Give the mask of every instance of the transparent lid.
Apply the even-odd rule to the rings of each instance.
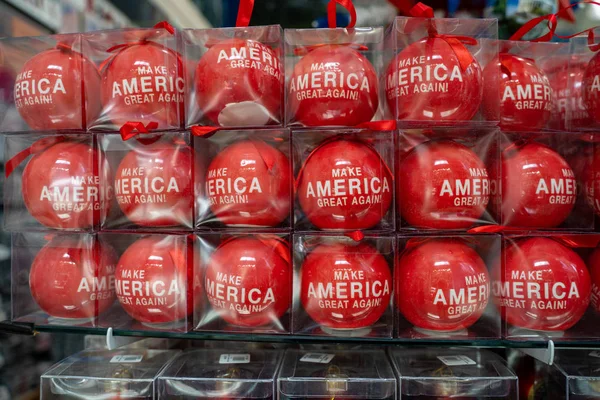
[[[394,397],[396,383],[391,366],[384,351],[380,350],[337,350],[287,350],[278,379],[278,390],[281,396],[290,397],[336,397],[370,399],[383,399]]]
[[[154,380],[163,367],[169,363],[179,352],[166,350],[143,350],[125,349],[116,351],[96,350],[87,350],[76,354],[56,364],[42,376],[42,398],[50,398],[62,396],[85,399],[107,399],[117,396],[121,398],[143,398],[152,397]]]
[[[283,352],[278,350],[214,349],[198,349],[184,352],[171,364],[166,368],[158,379],[158,388],[159,398],[169,398],[173,396],[181,396],[193,398],[272,398],[275,377]]]
[[[568,386],[568,392],[573,395],[579,395],[593,397],[600,397],[600,351],[587,349],[555,349],[554,368],[565,379]]]
[[[392,360],[398,374],[401,394],[409,396],[463,396],[486,397],[503,397],[508,396],[516,390],[517,378],[513,372],[509,369],[503,359],[490,351],[475,349],[460,348],[412,349],[397,348],[391,351]]]

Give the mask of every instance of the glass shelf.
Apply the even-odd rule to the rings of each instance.
[[[443,338],[437,339],[386,338],[358,337],[320,336],[273,334],[262,334],[211,332],[178,332],[139,330],[129,330],[113,329],[113,336],[146,337],[199,340],[241,341],[252,342],[291,343],[319,343],[323,344],[332,343],[391,344],[417,346],[458,346],[481,347],[512,348],[546,348],[548,345],[547,341],[521,339],[517,340],[493,339],[456,340]],[[99,335],[106,335],[108,329],[102,328],[69,326],[35,325],[34,331],[43,332],[54,332]],[[600,347],[600,340],[548,338],[553,340],[556,347]]]

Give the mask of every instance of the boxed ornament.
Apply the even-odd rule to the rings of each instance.
[[[379,82],[383,64],[383,27],[353,28],[352,21],[348,28],[300,29],[285,29],[286,106],[286,121],[288,125],[311,127],[334,126],[354,126],[374,120],[380,120],[382,116],[379,107],[381,86]]]
[[[395,225],[394,208],[394,176],[392,171],[394,164],[394,131],[377,131],[366,129],[321,129],[319,130],[292,130],[293,160],[295,176],[295,229],[299,231],[320,230],[354,231],[370,229],[384,231],[394,230]]]
[[[136,330],[150,330],[176,332],[186,332],[191,329],[193,311],[196,306],[200,306],[204,300],[200,276],[196,274],[193,266],[199,258],[196,239],[191,235],[173,234],[100,233],[99,237],[102,242],[110,244],[118,254],[114,269],[114,288],[116,300],[110,310],[99,318],[99,326],[108,328]]]
[[[425,6],[431,13],[410,11],[414,17],[397,17],[386,32],[385,42],[386,52],[385,66],[381,78],[383,105],[385,109],[386,118],[403,121],[408,127],[428,124],[452,126],[470,124],[495,125],[495,119],[486,118],[485,112],[484,79],[485,71],[496,71],[497,67],[492,63],[498,54],[497,40],[498,36],[498,24],[496,19],[477,19],[433,18],[433,10]],[[499,95],[495,92],[488,95],[495,98]]]
[[[40,397],[44,399],[88,398],[126,398],[139,400],[154,399],[157,386],[157,376],[174,358],[180,352],[172,350],[120,349],[118,350],[84,350],[65,359],[56,364],[42,375],[41,380]]]
[[[93,234],[52,233],[30,232],[28,233],[13,233],[11,240],[11,286],[12,320],[16,322],[25,322],[43,325],[80,326],[90,327],[98,326],[100,322],[99,317],[108,311],[116,299],[114,273],[118,260],[118,255],[111,243]]]
[[[489,120],[500,121],[499,126],[502,131],[536,131],[549,128],[562,130],[565,103],[573,99],[569,92],[565,93],[568,88],[564,74],[568,60],[568,45],[564,43],[536,42],[513,40],[502,40],[498,42],[499,54],[484,72],[484,95],[483,108],[484,116]]]
[[[593,233],[555,233],[508,234],[504,236],[501,253],[492,266],[492,296],[503,321],[503,336],[511,340],[548,340],[563,341],[589,339],[593,340],[599,337],[596,327],[597,314],[600,309],[598,293],[600,274],[600,250],[595,249],[600,242],[600,235]]]
[[[137,28],[89,32],[82,35],[82,54],[98,66],[97,71],[100,75],[100,83],[94,92],[94,96],[101,101],[102,109],[94,118],[90,118],[89,129],[100,130],[118,130],[126,124],[140,122],[144,124],[155,123],[160,130],[179,129],[184,127],[186,72],[186,61],[181,54],[181,40],[168,23],[160,23],[153,28],[143,29]],[[88,72],[84,77],[85,84],[91,79]]]
[[[593,193],[595,171],[600,165],[595,165],[593,146],[586,138],[590,135],[583,133],[553,132],[538,132],[505,133],[500,136],[499,168],[490,170],[490,178],[500,190],[500,196],[495,197],[488,205],[489,210],[499,224],[513,230],[543,229],[564,230],[592,230],[594,226]],[[584,193],[589,200],[584,200]],[[586,192],[586,181],[588,188]]]
[[[269,26],[204,29],[185,29],[182,34],[185,59],[188,67],[186,92],[187,110],[186,126],[201,125],[224,127],[258,127],[267,125],[284,126],[284,82],[282,29],[278,24]]]
[[[217,398],[236,399],[256,399],[273,400],[277,398],[275,387],[276,376],[283,354],[282,350],[248,349],[232,349],[228,346],[220,349],[190,349],[179,355],[160,375],[157,380],[157,399],[213,399]]]
[[[416,399],[441,400],[453,398],[470,399],[477,399],[481,398],[503,400],[511,400],[518,399],[518,378],[507,366],[506,361],[496,354],[488,350],[468,348],[394,348],[390,352],[395,371],[397,375],[401,399]]]
[[[251,234],[231,231],[226,233],[203,233],[198,235],[199,247],[199,261],[194,263],[195,275],[203,278],[202,285],[206,299],[203,303],[196,303],[194,318],[195,329],[201,331],[217,331],[235,333],[259,332],[264,333],[286,333],[290,331],[290,308],[292,301],[292,270],[289,234],[257,232]]]
[[[392,302],[395,241],[393,236],[360,235],[352,234],[345,236],[325,233],[321,234],[294,234],[294,296],[293,300],[292,333],[306,335],[327,335],[345,337],[391,337],[393,332],[393,317]]]
[[[490,298],[491,278],[490,269],[499,256],[501,244],[501,236],[493,234],[441,236],[437,235],[417,236],[398,235],[398,253],[394,276],[394,307],[397,337],[404,338],[430,340],[456,340],[497,339],[501,337],[501,319]]]
[[[143,133],[125,140],[121,135],[114,133],[101,133],[97,135],[99,147],[111,174],[104,174],[110,178],[109,184],[114,187],[114,199],[110,212],[102,225],[102,229],[119,230],[131,230],[140,229],[189,231],[193,229],[195,188],[194,171],[200,170],[194,166],[200,162],[193,152],[190,132]]]
[[[464,230],[475,225],[488,225],[497,223],[487,209],[488,203],[498,202],[499,191],[495,181],[490,178],[499,169],[498,160],[498,132],[496,128],[488,129],[443,129],[409,129],[401,130],[397,138],[396,167],[396,196],[398,223],[399,229],[434,230]]]
[[[109,169],[105,157],[96,149],[94,137],[88,134],[26,133],[4,135],[5,178],[4,185],[4,229],[11,231],[51,230],[90,231],[99,227],[111,208],[113,193]]]
[[[0,39],[0,114],[0,132],[85,130],[97,117],[101,110],[101,102],[97,95],[101,86],[101,78],[96,64],[87,56],[82,54],[82,40],[80,34],[63,34],[35,37],[5,37]]]
[[[291,159],[290,131],[286,129],[257,129],[255,130],[220,130],[209,136],[194,137],[194,146],[197,158],[201,159],[195,172],[196,188],[196,228],[241,228],[245,227],[258,228],[290,228],[291,222],[293,177]]]
[[[338,398],[357,398],[369,400],[393,400],[397,398],[396,380],[389,362],[384,351],[380,349],[368,349],[334,348],[330,347],[321,349],[295,350],[290,349],[286,351],[277,381],[278,399],[283,400],[299,400],[308,398],[318,400]]]

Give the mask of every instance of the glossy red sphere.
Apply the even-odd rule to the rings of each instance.
[[[192,149],[186,145],[177,145],[168,141],[144,145],[140,145],[133,148],[121,161],[115,173],[115,195],[121,209],[127,218],[133,223],[143,226],[159,227],[164,226],[191,226],[194,200],[194,183],[192,178],[193,158]]]
[[[194,301],[198,302],[201,298],[201,283],[191,272],[193,267],[184,236],[162,236],[154,235],[140,238],[128,247],[119,259],[115,273],[116,293],[122,308],[135,320],[145,323],[168,323],[183,320],[193,312]]]
[[[390,302],[392,279],[389,265],[381,253],[374,247],[366,243],[354,244],[338,243],[320,244],[309,252],[302,265],[300,272],[301,287],[300,292],[301,303],[309,316],[320,325],[334,329],[357,329],[371,326],[383,315]]]
[[[24,64],[16,79],[14,89],[14,99],[15,105],[23,119],[32,130],[85,129],[88,123],[97,117],[101,109],[101,104],[98,94],[100,90],[100,76],[94,64],[79,53],[65,49],[53,48],[35,55]],[[85,93],[83,93],[83,82],[85,76]]]
[[[591,278],[592,289],[591,290],[591,306],[596,312],[600,313],[600,246],[593,251],[588,260],[588,266]]]
[[[535,130],[546,126],[549,121],[553,106],[552,90],[548,77],[532,60],[506,53],[501,53],[498,59],[489,63],[483,71],[484,81],[483,111],[487,120],[499,120],[501,129],[507,131]]]
[[[183,63],[179,54],[160,44],[150,41],[127,45],[111,57],[102,70],[102,86],[101,95],[104,111],[100,119],[95,125],[108,125],[112,124],[120,126],[129,121],[140,121],[146,124],[153,122],[158,123],[158,129],[177,128],[183,125],[185,83],[183,67]]]
[[[494,277],[493,292],[502,315],[508,323],[514,326],[533,330],[550,331],[562,331],[570,328],[578,322],[585,312],[590,302],[591,284],[589,272],[583,260],[571,249],[551,238],[535,237],[516,241],[506,246],[502,254],[504,262],[504,277],[500,271],[500,262],[497,263]]]
[[[477,222],[486,209],[490,196],[490,182],[487,170],[478,155],[467,147],[455,141],[444,140],[442,141],[430,141],[416,146],[400,163],[396,176],[400,184],[396,185],[398,208],[403,219],[411,226],[439,229],[457,229],[466,228]]]
[[[303,56],[293,69],[288,86],[288,113],[294,121],[306,126],[352,126],[371,121],[378,107],[378,81],[375,69],[366,57],[349,46],[339,45],[325,45],[312,50],[307,54]]]
[[[439,37],[429,37],[411,44],[401,51],[388,66],[386,73],[386,95],[387,105],[397,119],[423,121],[462,121],[471,120],[479,110],[483,92],[481,67],[477,61],[463,44]]]
[[[502,176],[500,181],[496,170],[490,170],[490,178],[496,182],[500,182],[502,201],[500,208],[495,202],[491,202],[491,208],[497,219],[503,225],[517,227],[540,228],[550,228],[559,226],[569,215],[573,209],[577,196],[577,184],[573,171],[569,165],[560,155],[550,148],[535,142],[530,142],[524,145],[504,151],[502,159],[501,170]]]
[[[113,274],[118,257],[113,248],[107,244],[94,239],[90,236],[55,235],[37,254],[31,266],[29,277],[29,284],[32,296],[41,309],[52,317],[75,319],[88,319],[95,318],[109,308],[115,299],[115,287]]]
[[[289,308],[291,303],[292,285],[289,244],[278,237],[266,235],[262,236],[247,236],[235,238],[225,242],[218,247],[207,262],[205,281],[205,291],[212,308],[227,322],[233,325],[245,327],[255,327],[278,323],[279,319]]]
[[[480,318],[489,302],[490,281],[486,265],[476,251],[459,239],[432,239],[407,250],[399,256],[395,272],[396,289],[395,294],[396,305],[405,319],[418,328],[439,331],[453,331],[468,328]]]
[[[38,221],[45,226],[56,229],[87,229],[99,225],[106,216],[109,208],[113,190],[109,182],[109,166],[103,161],[103,176],[99,175],[98,167],[99,157],[98,153],[88,144],[74,141],[63,141],[55,144],[33,156],[26,165],[22,177],[22,188],[23,200],[30,214]]]
[[[593,122],[587,110],[584,102],[582,86],[583,77],[586,67],[586,63],[573,62],[569,68],[568,60],[565,59],[563,67],[555,73],[550,75],[550,81],[552,86],[554,97],[554,107],[552,113],[550,127],[560,130],[582,128],[590,126]],[[567,115],[570,121],[567,124]]]
[[[319,229],[366,229],[376,226],[386,214],[392,202],[393,177],[385,162],[373,147],[359,140],[337,139],[318,146],[308,157],[298,175],[296,193],[302,210],[310,222]]]
[[[600,53],[596,53],[590,60],[584,73],[582,83],[584,103],[591,119],[596,123],[600,122]]]
[[[283,67],[278,55],[272,48],[257,41],[234,38],[216,43],[210,47],[200,60],[196,68],[195,82],[196,100],[201,111],[213,124],[221,126],[259,126],[271,123],[282,123]]]
[[[226,225],[275,226],[281,223],[290,213],[291,189],[291,167],[288,157],[279,150],[260,140],[244,140],[230,145],[218,154],[209,165],[206,175],[206,191],[211,209],[215,216]]]

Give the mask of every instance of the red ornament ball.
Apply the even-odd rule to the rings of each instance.
[[[84,129],[90,121],[95,120],[101,111],[101,102],[97,95],[100,91],[100,76],[94,64],[79,53],[71,50],[66,47],[60,47],[47,50],[35,55],[25,63],[16,78],[14,89],[14,101],[17,109],[23,119],[32,130],[45,130]],[[85,80],[85,93],[82,93],[84,78]]]
[[[290,308],[292,288],[289,244],[278,237],[265,235],[240,237],[229,240],[220,245],[211,256],[207,264],[205,279],[205,291],[213,309],[227,322],[233,325],[245,327],[255,327],[278,323],[279,318]]]
[[[569,165],[560,155],[550,148],[535,142],[530,142],[524,145],[505,150],[502,157],[501,172],[501,181],[497,169],[490,169],[490,178],[495,182],[500,182],[502,197],[501,206],[491,201],[491,208],[497,219],[503,225],[518,227],[537,228],[549,228],[556,227],[563,223],[572,211],[577,198],[577,184],[574,173]]]
[[[392,279],[389,265],[381,253],[374,247],[366,243],[348,244],[338,242],[321,244],[308,253],[302,265],[300,273],[301,289],[301,302],[308,315],[321,326],[333,329],[356,329],[370,327],[383,315],[390,302]]]
[[[403,316],[412,324],[418,328],[437,331],[454,331],[468,328],[480,318],[489,302],[490,282],[486,265],[477,252],[461,240],[447,239],[432,239],[407,250],[399,257],[395,273],[396,288],[395,293],[396,305]]]
[[[590,60],[584,73],[582,82],[584,103],[591,119],[596,123],[600,122],[600,53],[596,53]]]
[[[570,328],[578,322],[585,312],[590,302],[591,288],[591,280],[585,263],[573,250],[554,240],[541,237],[536,237],[517,241],[505,247],[500,260],[504,260],[504,277],[500,269],[500,261],[496,267],[493,293],[501,310],[501,314],[510,325],[527,329],[546,331],[562,331]]]
[[[484,78],[483,112],[487,120],[499,120],[501,129],[507,131],[535,130],[546,126],[551,116],[553,105],[552,87],[546,74],[531,60],[506,53],[501,53],[498,59],[488,64],[483,72]]]
[[[199,302],[201,298],[201,285],[198,277],[192,275],[193,264],[190,258],[185,236],[166,236],[150,235],[139,239],[129,246],[119,259],[115,274],[116,291],[117,297],[123,309],[134,319],[143,323],[157,324],[170,323],[182,320],[193,313],[194,301]]]
[[[206,175],[206,191],[212,211],[218,219],[227,225],[262,226],[277,226],[290,214],[291,186],[291,169],[288,157],[279,150],[260,140],[244,140],[230,145],[218,154],[209,165]]]
[[[283,67],[277,52],[270,47],[257,41],[234,38],[213,44],[201,58],[196,68],[195,80],[196,100],[203,114],[214,124],[220,126],[260,126],[272,123],[282,123]]]
[[[107,244],[93,239],[89,236],[55,235],[37,254],[31,266],[29,277],[29,284],[32,296],[41,309],[52,317],[75,319],[91,319],[96,317],[111,306],[115,297],[115,287],[113,274],[118,257],[113,248]]]
[[[388,66],[386,73],[386,95],[387,105],[397,119],[423,121],[462,121],[471,120],[478,111],[482,100],[483,92],[481,67],[462,42],[440,36],[426,38],[411,44],[401,51]]]
[[[96,125],[115,125],[120,126],[129,121],[141,121],[145,124],[152,122],[158,123],[158,129],[178,128],[183,125],[185,84],[183,63],[180,54],[158,43],[151,41],[144,41],[125,44],[123,48],[109,58],[103,67],[102,74],[102,87],[101,96],[105,111]]]
[[[376,226],[386,214],[392,202],[393,177],[387,165],[375,149],[363,141],[341,138],[323,143],[311,152],[298,175],[296,192],[302,210],[310,222],[319,229],[338,229],[355,230],[366,229]]]
[[[568,125],[571,129],[581,128],[590,126],[593,122],[586,108],[583,95],[583,87],[582,85],[586,64],[574,60],[569,68],[568,60],[565,60],[561,68],[556,73],[551,75],[550,78],[554,95],[554,107],[552,113],[551,122],[550,126],[555,129],[562,130],[566,130]],[[571,121],[567,124],[567,115]]]
[[[294,122],[307,126],[352,126],[371,121],[378,107],[378,81],[375,69],[369,61],[359,52],[346,45],[324,45],[311,50],[296,64],[292,72],[288,88],[288,112]]]
[[[178,145],[168,141],[162,141],[146,145],[139,145],[135,147],[122,159],[115,173],[115,194],[120,207],[123,212],[129,220],[137,225],[155,227],[180,226],[191,226],[194,197],[194,183],[192,177],[192,170],[194,164],[192,150],[188,145]]]
[[[467,228],[474,224],[484,213],[490,198],[490,181],[484,164],[477,154],[465,146],[455,141],[444,140],[442,141],[430,141],[416,146],[399,164],[397,176],[402,185],[397,185],[397,199],[402,218],[412,226],[440,229],[456,229]]]
[[[107,215],[113,193],[112,187],[108,184],[108,176],[101,177],[98,173],[99,154],[88,144],[75,141],[60,141],[34,155],[27,164],[22,175],[22,188],[23,200],[30,214],[43,225],[55,229],[87,229],[99,225]],[[102,174],[109,175],[109,167],[104,161]],[[58,141],[56,137],[49,137],[42,140]]]

